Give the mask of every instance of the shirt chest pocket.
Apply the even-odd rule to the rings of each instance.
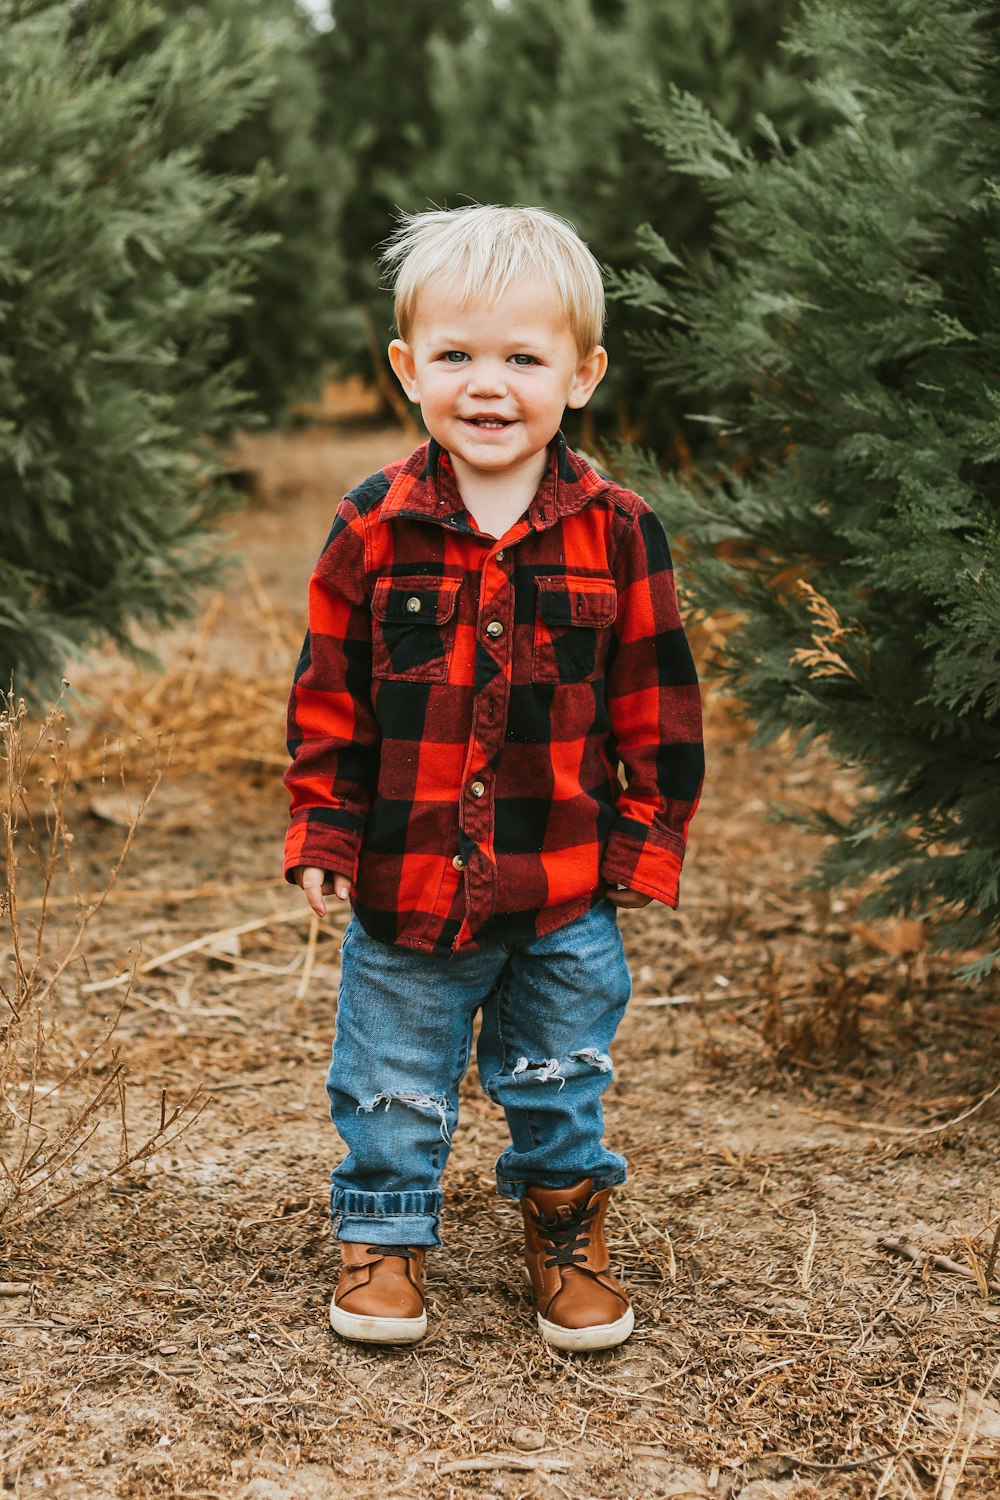
[[[376,678],[424,682],[446,681],[455,636],[457,602],[462,580],[391,577],[377,580],[372,600],[373,628],[372,672]]]
[[[560,684],[590,681],[603,673],[609,628],[617,615],[617,591],[613,577],[579,577],[571,574],[536,578],[537,604],[533,646],[532,677],[534,681]]]

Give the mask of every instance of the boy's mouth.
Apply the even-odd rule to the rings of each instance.
[[[468,424],[484,430],[501,430],[513,424],[511,420],[488,414],[487,415],[475,416],[463,419]]]

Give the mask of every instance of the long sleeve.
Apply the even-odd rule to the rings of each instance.
[[[675,908],[688,827],[700,797],[704,768],[700,697],[694,664],[679,616],[669,545],[657,517],[646,506],[640,511],[615,562],[618,599],[614,649],[609,666],[607,692],[613,747],[623,768],[626,784],[617,806],[617,820],[607,840],[601,866],[602,879],[643,892]]]
[[[284,779],[291,798],[284,864],[287,879],[294,866],[309,865],[355,877],[362,832],[377,780],[380,733],[371,704],[371,611],[365,588],[364,543],[356,512],[348,499],[342,505],[309,585],[309,622],[288,705],[288,749],[293,761]]]

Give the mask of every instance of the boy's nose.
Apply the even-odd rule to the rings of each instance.
[[[478,363],[470,369],[468,383],[469,394],[479,397],[505,395],[507,389],[505,373],[501,366],[490,363]]]

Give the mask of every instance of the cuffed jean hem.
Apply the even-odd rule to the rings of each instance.
[[[442,1195],[440,1191],[388,1192],[383,1193],[334,1188],[331,1194],[331,1209],[333,1233],[338,1240],[370,1244],[403,1244],[413,1246],[434,1247],[440,1244],[439,1230]]]
[[[568,1172],[548,1172],[543,1181],[506,1178],[497,1174],[497,1193],[503,1198],[519,1202],[532,1187],[553,1188],[568,1188],[590,1176],[594,1192],[623,1184],[627,1179],[627,1171],[624,1162],[617,1168],[609,1168],[591,1173],[579,1170]]]

